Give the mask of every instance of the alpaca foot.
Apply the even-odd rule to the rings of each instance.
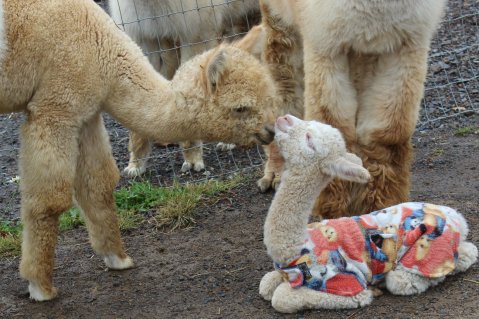
[[[220,142],[216,145],[216,149],[222,151],[227,152],[225,151],[230,151],[236,148],[236,146],[235,144],[231,144]]]
[[[260,192],[264,193],[269,190],[272,185],[272,180],[268,177],[263,177],[257,181],[257,185],[260,191]]]
[[[184,161],[183,166],[182,164],[181,172],[187,172],[193,169],[193,170],[198,172],[205,169],[205,165],[203,161],[204,160],[200,160],[195,162]]]
[[[306,309],[352,309],[369,305],[373,299],[372,291],[365,289],[356,295],[349,297],[331,294],[318,291],[304,287],[296,288],[292,288],[289,283],[284,282],[279,285],[273,294],[272,305],[276,311],[287,313],[292,313]]]
[[[50,300],[56,297],[57,295],[57,289],[54,287],[50,287],[46,289],[41,287],[41,286],[33,282],[30,282],[28,287],[30,295],[30,298],[36,301],[45,301]]]
[[[134,266],[133,260],[128,256],[127,255],[124,259],[120,257],[115,254],[111,254],[104,257],[104,261],[106,265],[109,269],[117,270],[121,270],[131,268]]]
[[[281,180],[281,176],[279,174],[275,174],[275,176],[272,182],[271,186],[275,191],[278,190]]]
[[[140,176],[146,172],[146,165],[142,165],[138,163],[132,163],[130,162],[126,168],[124,170],[124,175],[129,177],[132,178]]]
[[[387,272],[385,280],[386,286],[389,292],[395,295],[403,295],[403,296],[419,294],[425,291],[430,287],[434,286],[443,281],[445,277],[434,278],[434,279],[424,277],[410,272],[402,269],[398,269]]]
[[[371,291],[373,297],[378,297],[383,295],[383,291],[380,288],[376,287],[371,287],[367,288]]]
[[[473,243],[465,241],[461,241],[459,245],[458,250],[458,259],[456,265],[456,271],[461,272],[466,271],[473,264],[477,261],[478,257],[478,249]]]
[[[262,297],[266,300],[271,300],[276,289],[283,281],[283,279],[281,275],[278,271],[273,271],[264,275],[260,283],[259,288],[259,292]]]

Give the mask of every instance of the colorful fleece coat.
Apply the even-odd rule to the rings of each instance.
[[[319,291],[345,296],[353,296],[365,289],[368,284],[374,284],[383,279],[385,274],[391,269],[400,268],[428,278],[436,278],[444,276],[454,270],[457,259],[457,251],[460,239],[460,221],[462,217],[452,208],[422,203],[405,203],[365,215],[328,220],[308,225],[308,237],[299,256],[286,265],[275,264],[275,268],[280,271],[285,279],[290,282],[292,287],[306,286]]]

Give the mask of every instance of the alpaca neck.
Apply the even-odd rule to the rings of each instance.
[[[204,101],[205,97],[195,96],[201,93],[200,91],[192,91],[183,93],[175,90],[173,83],[164,78],[151,67],[146,59],[139,59],[142,61],[129,61],[129,68],[122,72],[118,71],[117,80],[111,91],[104,109],[123,125],[141,135],[158,141],[169,142],[176,142],[202,139],[204,128],[200,127],[201,123],[195,116],[195,109],[199,108],[197,101]]]
[[[276,193],[267,216],[264,228],[264,242],[267,248],[268,253],[275,263],[286,264],[299,255],[307,237],[307,226],[314,202],[322,190],[326,187],[330,180],[330,178],[318,173],[290,170],[286,170],[282,176],[280,187]]]

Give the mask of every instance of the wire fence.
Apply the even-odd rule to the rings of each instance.
[[[114,17],[115,22],[140,45],[154,66],[166,77],[171,77],[178,66],[190,57],[223,41],[240,36],[260,20],[257,0],[94,0]],[[432,44],[431,49],[426,87],[417,130],[434,130],[441,126],[456,126],[477,125],[479,110],[479,0],[450,0],[448,10],[443,23]],[[259,170],[265,159],[261,148],[257,147],[247,150],[235,149],[228,151],[218,151],[215,144],[205,144],[204,149],[205,170],[200,172],[180,172],[183,161],[181,150],[176,146],[155,146],[149,158],[149,166],[143,178],[157,185],[169,186],[176,182],[183,183],[225,178],[242,172]],[[23,115],[0,115],[0,131],[3,143],[0,147],[0,218],[17,219],[19,214],[19,197],[17,180],[18,128],[23,120]],[[110,136],[114,155],[121,170],[128,164],[128,131],[107,115],[105,119]],[[126,185],[129,180],[124,176],[119,185]],[[159,5],[167,2],[174,5]]]

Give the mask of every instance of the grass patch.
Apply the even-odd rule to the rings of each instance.
[[[468,126],[466,127],[465,127],[457,129],[456,130],[454,134],[457,136],[466,136],[472,134],[479,134],[479,127],[472,126]]]
[[[194,213],[200,202],[209,203],[220,198],[218,197],[235,187],[242,181],[240,176],[227,181],[210,181],[200,184],[175,185],[169,188],[155,186],[146,181],[138,182],[133,180],[129,186],[121,188],[114,193],[118,212],[119,226],[121,231],[126,231],[138,228],[147,218],[158,227],[169,227],[173,229],[189,226],[194,223]],[[0,256],[6,257],[19,256],[21,249],[21,235],[22,225],[0,220]],[[60,216],[59,229],[62,232],[76,228],[85,224],[78,208],[72,208]]]
[[[16,224],[11,222],[7,222],[0,219],[0,256],[4,256],[8,257],[15,256],[19,255],[21,250],[21,225]]]
[[[440,148],[436,148],[432,150],[430,154],[430,158],[435,158],[440,156],[444,154],[444,150]]]

